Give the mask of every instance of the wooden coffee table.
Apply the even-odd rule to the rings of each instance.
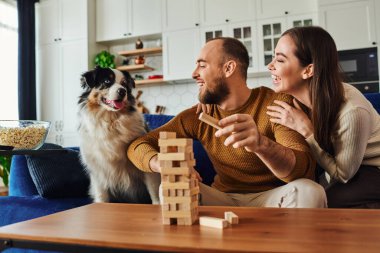
[[[148,251],[181,252],[328,252],[380,252],[380,210],[326,209],[287,209],[265,208],[229,207],[199,207],[200,215],[204,216],[223,217],[225,211],[234,211],[239,217],[239,223],[223,230],[196,225],[188,226],[162,225],[160,206],[131,204],[91,204],[86,206],[80,207],[39,218],[6,226],[0,228],[0,235],[2,248],[15,247],[77,252],[120,252],[141,250]]]

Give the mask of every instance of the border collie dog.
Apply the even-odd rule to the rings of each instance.
[[[81,80],[81,85],[84,90],[79,99],[79,118],[80,148],[81,160],[90,176],[90,188],[89,193],[95,202],[118,202],[159,204],[158,190],[161,176],[157,173],[145,173],[135,167],[127,157],[127,150],[130,143],[140,136],[145,134],[147,130],[143,115],[136,110],[134,97],[131,91],[136,86],[128,72],[124,72],[114,69],[97,67],[83,74]]]

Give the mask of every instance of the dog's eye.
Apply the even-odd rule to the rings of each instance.
[[[105,80],[104,81],[105,84],[110,84],[111,82],[111,81],[107,79]]]

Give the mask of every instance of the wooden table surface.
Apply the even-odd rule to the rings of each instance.
[[[199,226],[198,223],[190,226],[162,225],[160,206],[153,205],[123,204],[100,204],[96,203],[28,221],[5,226],[0,228],[0,238],[56,243],[129,249],[137,249],[185,252],[204,251],[217,252],[380,252],[380,210],[338,209],[288,209],[266,208],[229,207],[199,207],[200,216],[224,217],[224,211],[234,211],[239,217],[239,223],[223,230]]]

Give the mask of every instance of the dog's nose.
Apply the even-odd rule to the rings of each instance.
[[[126,94],[126,89],[122,88],[121,88],[117,90],[117,92],[120,98],[124,98]]]

